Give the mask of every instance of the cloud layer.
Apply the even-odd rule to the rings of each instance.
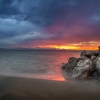
[[[0,48],[9,47],[34,47],[32,48],[48,45],[65,45],[68,43],[70,44],[84,42],[95,41],[100,42],[100,38],[99,40],[100,34],[100,8],[100,1],[98,0],[0,0]]]

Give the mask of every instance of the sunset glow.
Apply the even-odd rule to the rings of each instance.
[[[72,50],[98,50],[98,46],[100,45],[100,42],[92,41],[88,42],[86,42],[76,43],[63,45],[50,45],[38,46],[39,48],[52,49],[59,49]]]
[[[56,49],[69,50],[97,50],[98,49],[97,46],[87,47],[89,46],[67,46],[61,45],[63,46],[53,45],[49,45],[47,46],[39,46],[40,48],[49,49]]]
[[[29,77],[33,78],[44,79],[48,80],[61,81],[67,81],[69,80],[64,80],[66,79],[62,76],[60,75],[56,76],[58,75],[51,76],[53,75],[44,75],[38,76],[40,75],[34,76],[36,75],[32,76]]]
[[[60,45],[47,45],[45,46],[40,46],[38,47],[43,48],[56,49],[64,49],[68,50],[69,49],[76,50],[78,48],[74,46],[70,46]]]
[[[98,0],[48,0],[33,0],[29,2],[29,0],[20,0],[22,1],[11,0],[9,3],[8,0],[1,0],[0,5],[1,3],[1,9],[5,9],[0,12],[0,39],[0,48],[27,48],[52,49],[81,50],[85,49],[88,50],[97,50],[99,45],[100,45],[100,13],[100,1]],[[34,10],[31,9],[35,8],[34,9]]]

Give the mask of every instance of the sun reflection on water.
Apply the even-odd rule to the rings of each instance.
[[[31,78],[42,79],[46,80],[59,81],[67,81],[63,76],[59,76],[51,75],[53,76],[49,75],[33,75],[28,77],[27,75],[27,78]]]

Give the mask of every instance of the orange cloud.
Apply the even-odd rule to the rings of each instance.
[[[94,41],[89,41],[91,42],[87,42],[73,43],[69,44],[67,43],[64,45],[59,44],[61,45],[49,45],[37,46],[40,48],[45,48],[56,49],[60,49],[73,50],[97,50],[99,45],[100,45],[100,42]]]

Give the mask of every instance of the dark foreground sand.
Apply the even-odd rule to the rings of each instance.
[[[0,100],[100,100],[100,86],[95,83],[94,81],[84,82],[67,82],[53,81],[37,79],[18,78],[12,77],[0,76]]]

